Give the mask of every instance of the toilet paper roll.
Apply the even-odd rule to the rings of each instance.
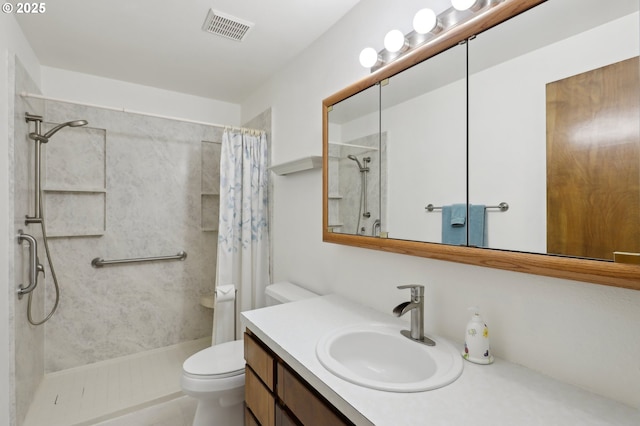
[[[220,302],[233,301],[235,298],[235,286],[231,284],[232,285],[224,285],[216,287],[216,302]]]

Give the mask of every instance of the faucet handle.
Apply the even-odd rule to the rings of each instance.
[[[424,295],[424,286],[422,285],[414,284],[410,284],[408,285],[401,285],[396,287],[399,289],[411,289],[411,297],[414,298],[419,297],[423,297]]]

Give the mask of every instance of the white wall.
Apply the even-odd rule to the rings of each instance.
[[[215,124],[236,126],[240,124],[240,105],[190,95],[86,74],[48,67],[42,67],[42,91],[45,96],[67,100],[116,108],[124,108],[131,111],[138,111],[205,122]]]
[[[0,251],[0,282],[7,286],[0,290],[0,425],[9,425],[14,415],[12,404],[13,380],[12,376],[13,360],[13,350],[10,314],[10,303],[14,295],[11,276],[9,259],[13,258],[15,239],[12,231],[13,227],[13,214],[11,198],[12,179],[10,175],[12,170],[10,159],[12,155],[10,151],[9,137],[13,134],[13,80],[12,71],[16,54],[36,82],[40,82],[39,63],[35,55],[25,39],[20,28],[12,15],[0,14],[0,124],[0,174]]]
[[[273,280],[292,280],[320,293],[336,292],[389,314],[395,305],[406,300],[409,294],[395,289],[400,284],[417,283],[426,285],[426,330],[461,341],[468,316],[467,306],[479,305],[492,333],[492,347],[497,356],[636,407],[640,406],[640,370],[637,362],[640,351],[640,291],[635,291],[438,261],[323,243],[321,235],[322,184],[319,170],[274,178],[274,220],[272,232],[274,251]],[[358,53],[366,45],[381,46],[383,35],[396,25],[404,30],[414,12],[424,6],[424,2],[404,2],[401,12],[384,0],[362,0],[353,10],[302,54],[286,66],[242,105],[242,116],[251,117],[271,106],[273,117],[273,162],[277,163],[321,153],[321,100],[368,74],[358,63]]]

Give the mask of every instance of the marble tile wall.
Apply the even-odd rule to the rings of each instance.
[[[201,230],[209,232],[217,232],[218,228],[219,210],[220,160],[222,144],[217,142],[202,141],[201,146],[201,168],[202,172],[201,181]]]
[[[202,216],[215,213],[212,199],[204,201],[203,191],[215,191],[216,182],[209,182],[216,171],[203,158],[203,142],[220,142],[223,128],[212,127],[58,102],[46,101],[46,121],[55,123],[83,119],[90,123],[85,127],[65,129],[52,137],[48,147],[47,188],[73,187],[74,191],[47,191],[47,223],[76,237],[51,238],[52,254],[62,293],[59,310],[46,326],[45,341],[46,348],[45,371],[51,372],[200,338],[211,335],[212,311],[199,305],[200,297],[213,291],[215,272],[217,233],[203,231],[203,224],[214,226],[215,218]],[[172,255],[182,250],[188,253],[187,260],[117,265],[94,269],[91,265],[92,258],[121,259]],[[94,236],[90,231],[104,221],[104,233]],[[47,308],[53,304],[53,290],[48,281]],[[104,163],[104,192],[100,192],[100,166]],[[104,150],[100,149],[100,134],[105,134]],[[52,166],[55,162],[67,170],[63,173]]]
[[[10,318],[13,352],[13,394],[15,411],[14,416],[15,424],[22,424],[34,394],[44,374],[44,328],[30,325],[27,320],[27,296],[18,301],[15,291],[20,284],[25,284],[29,281],[28,265],[29,257],[28,244],[18,245],[17,243],[9,246],[14,249],[9,266],[12,279],[8,289],[10,293]],[[39,247],[43,247],[41,230],[37,224],[25,225],[25,215],[34,215],[33,159],[35,144],[27,135],[34,130],[34,125],[25,122],[25,113],[40,115],[45,111],[43,101],[19,96],[24,91],[38,94],[39,90],[18,59],[11,58],[10,62],[14,64],[15,88],[13,108],[13,132],[9,132],[9,143],[13,158],[11,162],[13,182],[9,201],[14,212],[13,235],[17,235],[20,230],[35,237]],[[41,280],[33,294],[32,309],[34,319],[38,320],[42,318],[44,313],[44,293]],[[40,261],[44,261],[44,254],[40,253]]]
[[[33,166],[34,144],[27,136],[34,128],[23,120],[26,112],[45,116],[44,131],[56,123],[79,119],[89,120],[89,126],[64,129],[54,135],[43,150],[43,186],[46,190],[44,205],[54,264],[61,288],[59,309],[45,326],[34,327],[27,323],[27,297],[19,301],[14,295],[10,308],[12,363],[10,367],[13,392],[12,424],[21,425],[44,372],[50,372],[208,336],[212,326],[212,311],[199,305],[199,297],[213,290],[217,233],[205,228],[216,228],[217,201],[202,196],[217,192],[219,169],[209,148],[220,142],[223,129],[69,104],[21,97],[21,92],[38,93],[38,88],[18,61],[11,57],[9,69],[14,85],[13,121],[9,123],[9,152],[13,155],[9,202],[14,213],[14,235],[21,229],[35,237],[39,242],[41,261],[45,265],[41,230],[38,225],[24,225],[25,215],[33,215],[34,201]],[[188,252],[186,261],[164,262],[92,268],[90,262],[95,256],[107,259],[175,254],[181,249]],[[33,316],[39,320],[51,309],[54,299],[51,271],[46,264],[46,275],[34,293]],[[15,243],[10,259],[11,293],[28,279],[28,249]],[[271,111],[267,110],[243,126],[266,129],[270,141]]]
[[[386,133],[380,136],[377,134],[366,136],[345,142],[346,145],[331,145],[330,150],[330,194],[342,197],[331,201],[329,208],[329,222],[343,225],[334,229],[334,232],[353,234],[372,235],[372,228],[375,220],[384,218],[386,199]],[[370,157],[369,172],[366,172],[367,188],[367,210],[370,214],[369,218],[361,217],[360,205],[361,203],[362,175],[355,161],[347,158],[348,155],[355,155],[364,167],[363,157]]]

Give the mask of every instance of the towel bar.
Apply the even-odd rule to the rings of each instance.
[[[101,258],[95,258],[91,261],[91,265],[96,268],[102,267],[106,265],[110,265],[124,263],[150,262],[153,261],[176,260],[183,260],[187,258],[187,253],[181,250],[178,254],[171,256],[150,257],[146,258],[119,259],[113,260],[105,260]]]
[[[508,211],[509,207],[508,203],[502,201],[499,205],[495,206],[486,206],[485,209],[498,209],[502,212]],[[435,210],[441,210],[442,208],[441,206],[439,207],[434,206],[433,204],[430,204],[425,207],[425,210],[429,212],[433,212]]]

